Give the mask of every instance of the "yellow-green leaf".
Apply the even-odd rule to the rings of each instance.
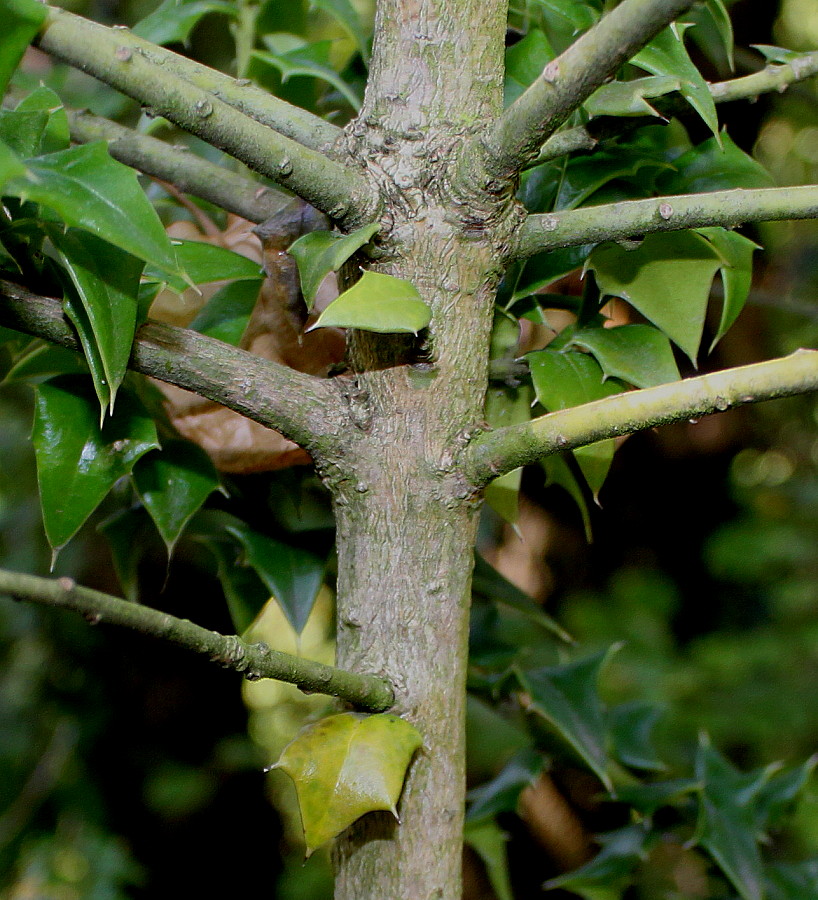
[[[367,812],[385,810],[397,815],[396,806],[402,790],[406,771],[413,756],[422,743],[421,735],[409,722],[390,714],[367,715],[349,712],[331,716],[305,727],[285,749],[274,767],[284,770],[295,782],[302,819],[308,856],[318,847],[336,836]]]

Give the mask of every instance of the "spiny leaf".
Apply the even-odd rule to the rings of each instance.
[[[710,138],[682,154],[674,160],[673,171],[659,176],[657,187],[661,193],[674,194],[703,193],[738,188],[754,189],[774,186],[774,181],[767,171],[754,159],[738,147],[725,131],[721,133],[720,140]]]
[[[59,96],[53,91],[42,84],[20,101],[16,108],[16,112],[46,112],[48,120],[39,145],[32,155],[56,152],[67,149],[70,145],[70,134],[67,113]]]
[[[349,289],[343,293],[326,308],[312,328],[325,327],[357,328],[362,330],[383,333],[417,333],[428,325],[431,320],[431,311],[411,282],[388,275],[365,271],[360,279]]]
[[[530,28],[527,34],[519,41],[507,49],[505,64],[505,105],[510,105],[540,76],[545,65],[554,58],[554,52],[544,32],[537,28]]]
[[[214,538],[198,538],[212,553],[217,565],[217,573],[223,589],[228,608],[236,633],[241,636],[253,623],[270,598],[270,592],[252,568],[241,564],[238,558],[239,550],[234,544]]]
[[[723,264],[723,260],[709,242],[694,232],[679,232],[670,234],[651,234],[635,249],[626,249],[618,244],[606,243],[599,246],[590,256],[587,265],[593,271],[603,295],[622,297],[664,332],[695,362],[702,336],[710,289],[714,275]]]
[[[67,313],[77,328],[91,371],[103,417],[108,406],[112,414],[116,395],[126,373],[136,327],[138,289],[143,266],[140,259],[89,233],[76,229],[62,230],[50,227],[48,233],[63,266],[70,278],[74,291],[69,290],[65,302]]]
[[[605,378],[616,377],[641,389],[679,380],[680,376],[669,340],[662,332],[648,325],[634,324],[611,328],[587,327],[573,333],[570,343],[591,353],[602,368]]]
[[[721,316],[718,329],[710,347],[711,352],[718,342],[735,322],[744,307],[752,285],[753,265],[753,254],[760,246],[744,236],[726,229],[716,227],[697,230],[709,240],[721,257],[723,262],[720,271],[724,292]]]
[[[667,768],[658,757],[652,742],[652,735],[655,727],[662,716],[662,710],[650,704],[635,702],[618,705],[609,711],[608,720],[613,742],[613,754],[624,765],[641,770],[661,772]]]
[[[129,473],[138,459],[150,450],[159,446],[154,422],[134,396],[124,390],[115,416],[107,419],[101,431],[98,422],[98,407],[90,380],[82,376],[60,376],[36,387],[35,414],[32,435],[37,463],[38,478],[46,535],[55,553],[65,545],[102,501],[118,479]]]
[[[515,753],[495,778],[468,793],[467,798],[470,804],[466,817],[467,821],[473,822],[491,817],[501,812],[515,812],[522,789],[534,782],[546,764],[543,755],[529,748],[524,748]]]
[[[647,829],[642,824],[627,826],[616,831],[601,835],[597,838],[602,845],[602,850],[588,863],[574,871],[550,880],[545,885],[546,889],[564,888],[588,900],[616,900],[621,897],[624,885],[629,879],[630,874],[646,854],[646,847],[649,837]]]
[[[402,790],[406,771],[413,756],[422,743],[421,735],[409,722],[390,714],[366,715],[348,712],[328,717],[305,727],[284,750],[274,767],[284,770],[295,782],[305,836],[307,857],[317,848],[343,831],[364,814],[377,810],[389,811],[397,818],[397,803]]]
[[[142,260],[151,261],[165,273],[182,275],[172,247],[155,211],[140,187],[134,170],[112,159],[104,142],[97,142],[29,159],[24,167],[24,174],[17,174],[6,183],[3,193],[41,204],[53,209],[66,224],[88,231]],[[0,177],[4,165],[0,158]]]
[[[263,275],[260,264],[227,248],[200,241],[174,239],[173,244],[178,263],[185,276],[170,277],[162,268],[150,263],[146,266],[145,276],[148,280],[164,282],[174,291],[182,292],[192,283],[198,285],[222,280],[241,281],[258,281]]]
[[[548,721],[579,755],[608,789],[613,790],[608,772],[607,729],[604,710],[597,686],[602,667],[619,646],[615,646],[585,659],[559,666],[553,666],[518,673],[521,685],[530,696],[531,708]]]
[[[164,541],[170,558],[178,539],[192,517],[210,495],[220,487],[219,477],[207,453],[195,444],[182,440],[166,440],[161,450],[142,457],[135,466],[132,473],[135,488]]]
[[[319,590],[323,582],[325,565],[323,560],[300,548],[285,544],[254,531],[244,523],[231,521],[226,527],[227,532],[235,537],[243,547],[249,564],[256,572],[280,605],[289,622],[297,634],[301,634],[312,610]]]
[[[201,333],[235,346],[239,345],[246,330],[261,289],[262,280],[233,281],[223,287],[207,302],[188,327]]]
[[[630,61],[635,65],[657,76],[668,76],[676,78],[680,81],[680,91],[718,139],[718,116],[712,95],[706,82],[690,58],[684,44],[683,35],[688,25],[678,23],[665,29]]]
[[[662,76],[654,76],[628,81],[615,81],[599,87],[583,105],[591,116],[641,116],[648,115],[662,117],[647,101],[681,89],[680,79],[667,75]]]
[[[336,19],[356,42],[360,51],[365,64],[369,64],[369,41],[360,16],[349,0],[310,0],[311,8],[323,10]]]
[[[313,306],[318,288],[325,277],[332,271],[338,271],[345,262],[359,249],[369,242],[380,229],[379,223],[370,223],[346,235],[321,230],[305,234],[292,243],[288,251],[295,259],[299,270],[302,292],[309,309]]]

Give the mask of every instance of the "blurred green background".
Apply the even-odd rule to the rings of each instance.
[[[587,545],[578,512],[565,495],[526,475],[520,540],[487,516],[485,549],[499,569],[538,598],[589,651],[623,639],[627,644],[607,669],[603,690],[609,700],[651,700],[666,709],[659,731],[663,757],[685,767],[700,730],[744,769],[778,760],[797,764],[818,748],[818,401],[804,396],[632,437],[621,447],[593,518],[594,543]],[[1,600],[0,611],[0,899],[108,900],[226,894],[253,887],[266,896],[294,900],[328,897],[326,856],[319,853],[302,868],[289,788],[261,771],[302,720],[326,704],[278,684],[242,685],[240,677],[127,633],[88,626],[81,618]],[[716,368],[769,358],[818,341],[818,223],[780,223],[746,231],[763,245],[749,306],[707,365]],[[46,575],[50,563],[39,517],[34,459],[30,444],[31,397],[27,386],[0,387],[0,566]],[[818,182],[818,80],[781,94],[719,109],[734,141],[765,163],[779,185]],[[157,540],[139,567],[143,600],[214,629],[231,630],[213,567],[195,544],[182,542],[166,578],[164,551]],[[799,50],[818,49],[818,4],[813,0],[741,0],[732,4],[738,46],[769,42]],[[314,515],[326,501],[307,470],[233,478],[233,496],[257,514],[260,496],[280,511],[310,498]],[[95,529],[112,507],[103,508],[62,554],[55,572],[116,594],[119,590],[106,547]],[[38,67],[35,60],[23,82],[46,77],[71,104],[136,122],[139,110],[77,73]],[[803,799],[785,842],[795,857],[818,853],[818,789]],[[232,50],[222,18],[212,15],[193,31],[190,52],[210,63],[225,63]],[[156,5],[148,1],[79,3],[69,8],[103,21],[134,22]],[[331,654],[331,597],[324,598],[302,640],[303,653]],[[301,3],[267,3],[271,31],[289,20],[320,31],[328,24]],[[759,55],[748,49],[737,55],[738,74],[758,68]],[[263,627],[287,649],[286,626],[271,615]],[[302,102],[315,85],[289,83],[282,92]],[[730,76],[702,56],[704,74],[712,80]],[[341,120],[351,110],[335,97],[334,115]],[[472,752],[473,777],[479,777],[479,753]]]

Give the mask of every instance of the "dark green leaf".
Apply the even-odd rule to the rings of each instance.
[[[323,582],[325,565],[323,560],[304,550],[280,542],[254,531],[243,523],[227,524],[226,530],[237,539],[244,549],[248,563],[256,572],[278,602],[295,632],[300,635],[312,610],[319,590]]]
[[[662,711],[651,704],[636,702],[618,705],[610,710],[608,720],[613,742],[613,754],[623,765],[641,770],[661,772],[667,768],[658,757],[652,743],[652,737],[655,726],[662,716]]]
[[[673,805],[682,797],[699,791],[701,787],[698,781],[690,779],[678,779],[647,784],[626,785],[617,789],[617,800],[635,808],[646,816],[650,816],[663,807]]]
[[[519,797],[524,788],[535,781],[545,765],[544,757],[532,749],[526,748],[516,752],[509,760],[497,776],[487,783],[470,791],[467,796],[470,804],[466,817],[467,821],[476,821],[490,817],[502,812],[515,812]]]
[[[577,753],[610,791],[612,786],[607,770],[609,759],[607,749],[608,734],[604,709],[597,688],[600,673],[607,660],[620,647],[616,646],[577,662],[518,673],[521,685],[530,696],[531,708],[549,722],[557,732]]]
[[[238,8],[225,0],[172,0],[165,0],[157,9],[134,26],[133,33],[155,44],[162,45],[177,43],[186,43],[194,27],[205,16],[212,13],[222,13],[234,19],[238,14]]]
[[[665,29],[649,44],[640,51],[631,61],[635,65],[657,76],[670,76],[678,79],[681,85],[680,91],[690,104],[699,114],[714,135],[718,136],[718,118],[714,101],[706,82],[690,58],[684,44],[683,35],[688,26],[679,23]]]
[[[25,97],[16,107],[16,111],[21,112],[41,111],[47,113],[48,119],[45,131],[35,153],[45,154],[65,150],[70,146],[70,133],[67,113],[59,96],[54,91],[42,85]]]
[[[497,900],[514,900],[510,879],[506,845],[508,837],[491,818],[473,822],[467,822],[464,832],[464,842],[476,852],[485,865],[486,872]]]
[[[754,800],[768,777],[766,773],[745,775],[739,772],[709,745],[704,739],[700,745],[696,761],[696,775],[702,786],[697,834],[698,843],[708,852],[744,900],[764,900],[763,868],[754,827]]]
[[[36,0],[4,0],[3,5],[4,21],[2,42],[0,40],[0,97],[4,96],[9,81],[27,47],[36,35],[47,14],[47,8]]]
[[[515,298],[535,293],[568,274],[582,267],[595,245],[590,244],[577,247],[566,248],[536,255],[526,262],[515,293]],[[540,299],[547,306],[547,296]]]
[[[103,521],[96,529],[105,536],[109,546],[115,571],[125,597],[132,602],[137,602],[139,598],[139,564],[150,541],[150,532],[154,527],[145,509],[141,506],[135,506],[115,513]]]
[[[109,157],[104,141],[76,147],[28,160],[25,173],[12,178],[3,189],[6,194],[42,204],[54,210],[66,224],[86,230],[143,260],[150,261],[166,273],[180,275],[180,270],[173,249],[156,213],[140,187],[134,171]],[[0,175],[4,163],[0,158]]]
[[[113,414],[116,393],[126,373],[136,327],[138,289],[143,266],[142,261],[92,234],[79,230],[50,228],[49,236],[72,283],[75,293],[69,290],[66,300],[66,311],[76,326],[92,373],[103,416],[107,406]],[[82,316],[76,305],[81,305]]]
[[[509,581],[483,558],[479,553],[475,553],[475,564],[472,581],[472,589],[474,593],[487,599],[505,605],[522,613],[527,617],[540,623],[566,643],[573,643],[571,636],[528,595]]]
[[[658,327],[695,362],[702,336],[712,278],[724,262],[711,244],[699,235],[690,231],[664,234],[651,234],[635,249],[626,249],[618,244],[606,243],[596,248],[589,259],[588,266],[594,272],[602,294],[623,298]]]
[[[629,880],[629,875],[645,856],[649,833],[643,825],[632,825],[599,836],[598,840],[602,845],[601,851],[588,863],[574,871],[550,880],[545,885],[546,889],[564,888],[588,900],[617,900],[621,897],[624,886]]]
[[[657,186],[662,193],[677,194],[708,192],[741,188],[754,189],[774,186],[774,181],[767,171],[755,160],[736,145],[724,131],[721,135],[721,146],[715,138],[710,138],[674,160],[675,172],[660,176]]]
[[[270,598],[270,592],[259,577],[254,569],[241,564],[236,547],[230,542],[207,538],[201,540],[212,553],[216,561],[218,577],[222,585],[231,619],[237,634],[242,635],[253,623]]]
[[[506,50],[505,83],[505,104],[510,105],[540,76],[545,65],[554,58],[554,52],[544,32],[537,28],[531,28],[524,38]]]
[[[743,235],[721,228],[709,228],[697,230],[711,242],[723,260],[720,270],[724,292],[721,317],[718,329],[710,348],[710,351],[735,322],[742,310],[750,292],[753,272],[753,253],[761,247]]]
[[[591,353],[601,367],[606,378],[615,377],[641,388],[645,388],[679,380],[680,376],[668,338],[655,328],[647,325],[635,324],[611,328],[587,327],[574,332],[570,343]]]
[[[185,440],[165,440],[161,450],[142,457],[133,468],[132,475],[135,487],[144,505],[154,522],[165,544],[170,558],[178,539],[192,517],[210,495],[220,487],[219,477],[207,453],[197,445]]]
[[[356,283],[327,306],[312,328],[325,327],[357,328],[362,330],[384,333],[417,333],[428,325],[431,319],[431,311],[416,289],[410,282],[387,275],[366,271]]]
[[[115,416],[107,419],[101,431],[98,422],[98,407],[90,380],[81,376],[61,376],[38,386],[36,390],[35,415],[32,436],[35,450],[44,523],[47,537],[55,553],[66,544],[101,502],[118,479],[129,473],[138,459],[147,452],[159,446],[154,422],[129,392],[122,392]]]
[[[390,811],[397,818],[397,803],[401,793],[406,771],[413,756],[422,743],[421,735],[410,722],[390,714],[366,715],[348,712],[327,717],[305,727],[283,751],[274,767],[284,770],[295,782],[304,830],[308,856],[317,848],[340,833],[367,812],[378,810]]]
[[[805,790],[809,783],[818,762],[818,755],[813,755],[805,763],[792,769],[772,773],[759,790],[755,798],[754,805],[756,817],[756,833],[765,836],[770,828],[775,827]]]
[[[345,235],[322,230],[304,234],[291,245],[288,251],[295,259],[299,270],[302,292],[309,308],[312,308],[320,284],[330,272],[339,270],[344,263],[359,249],[369,242],[380,229],[380,223],[372,223]]]
[[[664,76],[654,76],[622,82],[617,80],[599,87],[584,104],[585,108],[591,116],[642,116],[646,115],[661,116],[647,101],[681,89],[679,79],[666,75]]]
[[[188,327],[201,333],[235,346],[239,344],[245,332],[260,292],[262,280],[255,281],[234,281],[225,286],[211,298],[193,320]]]
[[[639,183],[638,196],[643,196],[645,189],[650,186],[645,182],[650,176],[645,174],[644,169],[666,170],[671,167],[666,161],[649,156],[642,156],[637,153],[613,150],[596,152],[590,156],[580,156],[569,161],[562,175],[554,204],[555,210],[571,209],[584,204],[603,187],[616,180],[637,178]]]
[[[553,485],[562,487],[576,503],[581,515],[586,539],[590,544],[593,538],[590,513],[581,482],[574,473],[564,453],[557,453],[549,456],[542,461],[542,466],[545,472],[547,486]]]

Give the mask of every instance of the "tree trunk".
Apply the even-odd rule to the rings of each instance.
[[[464,720],[470,585],[479,498],[457,476],[452,462],[482,419],[494,295],[510,228],[516,220],[510,189],[502,199],[472,185],[470,197],[454,193],[453,178],[462,141],[501,109],[503,44],[506,10],[504,0],[382,0],[378,8],[370,83],[361,117],[347,129],[347,151],[368,170],[381,192],[386,239],[378,269],[412,282],[434,311],[426,342],[357,332],[350,343],[351,382],[347,397],[355,433],[344,457],[325,469],[334,494],[338,533],[338,664],[344,668],[384,674],[396,685],[396,711],[417,726],[425,741],[409,772],[400,807],[400,826],[386,814],[368,815],[336,843],[336,900],[459,900],[465,775]]]

